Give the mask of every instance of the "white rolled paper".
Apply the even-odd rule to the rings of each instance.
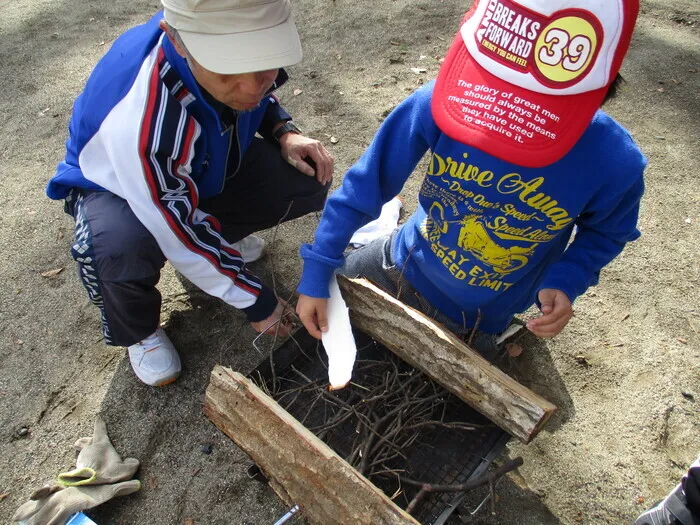
[[[398,196],[383,205],[380,216],[357,230],[353,235],[349,243],[356,247],[365,245],[380,237],[390,234],[397,228],[400,215],[400,211],[403,206],[402,200]]]
[[[332,275],[329,284],[330,297],[328,303],[328,330],[322,333],[322,342],[328,357],[328,370],[331,389],[341,389],[350,381],[356,357],[356,345],[352,331],[347,306],[339,290],[336,274]]]

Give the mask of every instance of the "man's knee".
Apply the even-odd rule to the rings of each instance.
[[[106,235],[104,241],[96,240],[94,247],[95,259],[101,280],[108,281],[129,281],[150,278],[159,274],[165,262],[165,258],[155,241],[143,236],[123,236],[118,234],[111,237]]]
[[[330,183],[323,185],[314,180],[315,185],[306,185],[305,190],[307,190],[288,197],[288,202],[281,203],[280,212],[285,221],[301,217],[310,213],[321,211],[324,207],[330,186]]]
[[[109,192],[90,193],[77,204],[75,215],[76,224],[75,233],[75,240],[71,250],[73,258],[80,264],[88,264],[96,270],[100,280],[121,281],[137,280],[158,275],[165,262],[165,258],[154,238],[132,212],[126,201]]]
[[[315,193],[312,193],[309,198],[309,204],[313,211],[321,211],[325,205],[326,200],[332,183],[332,180],[327,183],[328,184],[323,185],[317,182],[317,187]]]

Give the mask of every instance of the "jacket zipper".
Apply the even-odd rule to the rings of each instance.
[[[221,132],[222,138],[227,132],[231,132],[230,133],[228,144],[226,152],[226,158],[224,168],[224,178],[223,178],[219,193],[223,191],[227,177],[229,159],[233,136],[233,128],[232,126]]]
[[[224,133],[229,132],[232,134],[229,137],[229,142],[227,150],[225,166],[224,176],[224,184],[222,184],[222,191],[226,180],[230,179],[237,173],[240,168],[241,162],[241,157],[240,138],[238,134],[238,124],[239,116],[240,115],[236,114],[235,121]],[[233,135],[235,132],[236,138],[237,149],[238,155],[238,159],[236,169],[228,176],[228,164],[230,156],[230,153],[233,141]]]

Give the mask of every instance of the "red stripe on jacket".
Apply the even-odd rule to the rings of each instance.
[[[146,109],[140,132],[139,147],[139,152],[147,183],[154,203],[161,212],[171,229],[182,243],[191,251],[200,255],[207,259],[219,272],[228,277],[242,289],[256,297],[260,294],[260,290],[252,287],[238,279],[238,273],[222,267],[220,260],[205,250],[200,249],[167,210],[165,210],[159,197],[160,188],[157,182],[157,174],[153,172],[150,163],[151,146],[152,142],[151,129],[158,99],[160,80],[159,64],[164,57],[164,53],[161,46],[150,79]],[[196,128],[193,118],[188,116],[186,135],[180,158],[172,160],[175,165],[174,173],[166,169],[164,171],[187,184],[194,199],[193,203],[195,207],[198,199],[196,190],[192,191],[192,181],[188,178],[184,179],[177,174],[177,166],[182,165],[186,160]],[[218,249],[225,248],[223,245]]]

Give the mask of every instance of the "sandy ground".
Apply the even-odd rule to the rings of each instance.
[[[254,334],[239,313],[181,282],[169,267],[162,276],[163,320],[183,359],[183,377],[172,386],[156,390],[141,385],[131,372],[123,349],[105,347],[100,340],[98,315],[81,288],[68,252],[73,224],[59,203],[48,201],[42,190],[63,154],[71,105],[95,63],[122,30],[148,19],[158,7],[156,0],[68,2],[64,0],[0,0],[0,79],[3,146],[0,150],[0,242],[3,247],[0,276],[0,521],[5,522],[33,488],[73,465],[72,442],[90,432],[94,415],[102,413],[118,451],[141,459],[143,491],[91,513],[98,523],[273,523],[285,510],[270,489],[245,477],[249,459],[203,417],[200,406],[211,368],[218,362],[247,373],[262,357],[251,345]],[[497,517],[479,514],[467,522],[514,524],[626,524],[674,485],[700,450],[700,300],[700,195],[696,176],[700,171],[700,7],[696,0],[644,0],[637,30],[623,73],[628,81],[622,94],[607,110],[631,131],[650,161],[640,224],[643,237],[632,245],[603,273],[600,285],[576,302],[576,316],[562,335],[551,341],[524,338],[525,354],[502,364],[505,370],[558,405],[560,411],[532,445],[510,444],[504,456],[523,456],[526,464],[501,485]],[[304,131],[326,142],[337,159],[336,183],[368,143],[384,115],[416,87],[433,77],[466,5],[455,0],[397,0],[391,1],[295,0],[295,9],[305,51],[305,62],[289,70],[292,78],[280,95]],[[263,234],[271,244],[270,255],[255,267],[268,279],[274,266],[279,293],[291,293],[300,273],[298,245],[311,239],[317,218],[308,217]],[[403,192],[409,210],[415,206],[418,172]],[[42,277],[42,272],[63,268],[55,277]]]

